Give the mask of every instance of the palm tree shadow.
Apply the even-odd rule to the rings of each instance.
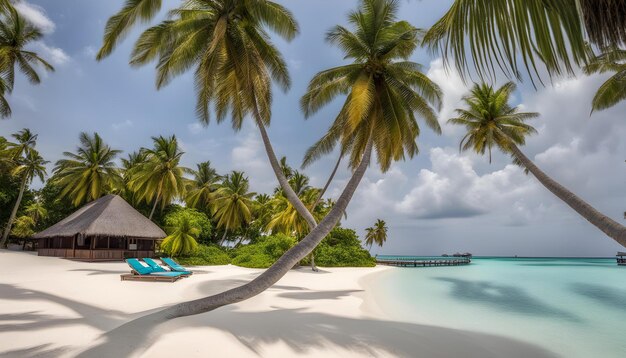
[[[10,351],[0,352],[1,357],[12,357],[49,358],[55,358],[60,356],[64,353],[66,353],[69,349],[65,347],[53,348],[48,348],[51,344],[43,344],[27,348],[14,350]]]
[[[626,310],[626,291],[616,289],[600,285],[580,283],[571,284],[571,290],[580,295],[586,297],[606,306],[610,308],[614,308],[624,310]]]
[[[238,311],[235,307],[228,306],[203,314],[167,320],[161,311],[135,319],[104,334],[97,344],[79,353],[77,357],[129,356],[142,354],[164,334],[179,329],[201,328],[212,327],[233,336],[253,353],[259,355],[263,346],[275,343],[282,342],[298,353],[305,353],[311,350],[330,346],[347,349],[364,355],[375,356],[383,355],[439,358],[459,356],[469,358],[522,358],[531,357],[540,358],[557,357],[553,353],[533,345],[508,338],[459,330],[392,321],[361,318],[357,319],[307,311],[300,309],[277,309],[261,312]]]
[[[542,317],[544,316],[560,318],[575,322],[582,322],[579,317],[571,313],[549,305],[529,295],[521,289],[514,286],[497,284],[486,281],[473,281],[447,277],[438,277],[433,279],[452,284],[450,296],[456,299],[466,302],[470,301],[475,303],[487,305],[491,308],[496,308],[503,311],[518,313]]]

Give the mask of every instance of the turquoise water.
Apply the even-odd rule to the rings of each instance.
[[[541,346],[563,357],[626,357],[626,267],[617,267],[615,259],[508,258],[473,258],[471,265],[452,267],[413,268],[397,268],[385,272],[376,278],[373,287],[382,309],[394,318],[400,320],[482,332],[505,336]]]

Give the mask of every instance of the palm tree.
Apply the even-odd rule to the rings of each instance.
[[[38,41],[43,37],[43,33],[37,28],[27,21],[10,5],[8,6],[1,5],[7,1],[3,1],[0,6],[0,117],[7,117],[11,115],[11,110],[4,94],[12,92],[15,80],[15,67],[19,67],[20,70],[32,84],[38,84],[42,81],[34,67],[40,66],[49,71],[54,71],[53,66],[43,59],[37,53],[24,49],[31,43]]]
[[[606,48],[602,54],[591,59],[590,63],[584,68],[586,74],[611,72],[615,72],[610,78],[601,85],[594,97],[592,103],[592,110],[603,110],[611,107],[615,105],[626,98],[626,51],[618,48]]]
[[[76,153],[68,152],[62,154],[67,158],[57,161],[53,171],[54,175],[52,180],[62,188],[60,195],[71,199],[73,205],[77,206],[95,200],[112,191],[123,189],[123,182],[119,168],[115,165],[115,160],[122,151],[113,149],[105,143],[97,132],[92,136],[84,132],[79,135],[80,144],[77,148]]]
[[[249,191],[249,182],[242,172],[234,171],[230,174],[225,176],[219,189],[213,195],[212,204],[213,215],[217,222],[217,227],[224,230],[224,235],[221,241],[223,242],[226,237],[227,232],[238,230],[252,221],[252,213],[253,199],[256,193]]]
[[[188,207],[207,210],[210,206],[212,193],[218,189],[220,180],[222,179],[215,169],[211,167],[211,163],[208,161],[197,164],[197,170],[193,170],[189,173],[193,175],[193,180],[190,181],[186,190],[185,201]]]
[[[174,225],[167,228],[170,234],[163,240],[161,246],[162,250],[172,256],[187,255],[193,253],[196,249],[198,245],[196,240],[202,229],[188,216],[183,215],[174,223],[168,223]]]
[[[43,219],[45,219],[48,215],[48,211],[42,201],[39,199],[25,207],[25,211],[26,215],[30,218],[36,223]]]
[[[268,0],[202,0],[183,2],[181,6],[171,11],[168,19],[144,32],[135,44],[130,63],[134,66],[144,65],[157,59],[157,88],[164,86],[173,78],[194,67],[197,96],[196,112],[202,122],[209,123],[211,106],[213,106],[218,124],[230,114],[233,129],[239,131],[245,117],[250,116],[257,124],[272,168],[286,196],[312,228],[316,225],[315,220],[288,185],[288,180],[282,171],[273,149],[266,130],[271,118],[272,80],[286,91],[291,83],[286,64],[280,53],[270,40],[267,30],[272,31],[285,40],[292,40],[298,32],[298,26],[291,13],[283,6]],[[123,8],[107,22],[103,45],[96,58],[102,59],[110,54],[117,43],[138,19],[145,21],[154,17],[160,8],[161,1],[139,0],[128,0]]]
[[[588,44],[589,40],[598,47],[616,47],[626,45],[626,7],[622,1],[606,0],[456,0],[449,10],[428,31],[424,38],[424,42],[432,51],[440,54],[447,64],[452,59],[460,73],[465,76],[473,69],[482,78],[487,77],[494,80],[497,72],[504,73],[506,77],[521,80],[521,70],[526,70],[534,84],[534,76],[541,81],[539,63],[543,63],[551,78],[564,73],[573,74],[575,68],[587,64],[594,54]]]
[[[25,156],[16,160],[17,165],[12,171],[12,175],[22,177],[19,194],[8,221],[5,228],[0,244],[0,248],[6,247],[7,240],[14,220],[22,200],[23,194],[28,183],[29,185],[36,176],[43,182],[46,174],[46,170],[45,166],[48,162],[43,159],[36,150],[31,148],[25,155]]]
[[[341,93],[347,96],[337,125],[331,128],[340,134],[331,139],[331,144],[340,139],[345,143],[350,143],[350,163],[354,170],[345,188],[328,214],[296,245],[289,250],[269,268],[249,283],[212,296],[178,304],[163,311],[163,315],[169,318],[206,312],[225,305],[234,303],[253,297],[271,286],[287,273],[291,268],[309,254],[338,223],[369,165],[372,152],[375,146],[380,167],[384,168],[394,160],[403,158],[405,148],[409,153],[416,153],[417,124],[414,120],[416,112],[434,126],[436,122],[435,112],[427,103],[439,104],[440,90],[418,70],[419,66],[406,60],[417,46],[417,30],[405,22],[396,20],[398,2],[393,0],[360,0],[360,11],[353,11],[349,16],[355,32],[339,27],[330,32],[329,39],[340,46],[354,63],[343,68],[343,73],[339,68],[321,72],[313,80],[309,92],[303,100],[310,114]],[[330,83],[339,82],[339,86]]]
[[[373,244],[377,244],[381,248],[386,241],[388,229],[384,220],[378,219],[377,220],[373,227],[366,228],[365,244],[368,246],[370,251]]]
[[[33,133],[27,127],[11,135],[16,141],[15,143],[7,142],[6,145],[6,149],[10,155],[14,159],[21,158],[28,154],[36,145],[38,135]]]
[[[129,184],[130,189],[136,194],[139,201],[144,200],[148,203],[152,203],[152,207],[149,218],[151,220],[158,204],[160,203],[162,209],[173,200],[177,198],[182,198],[185,192],[186,179],[182,175],[190,170],[179,165],[182,155],[185,153],[180,150],[176,137],[173,135],[167,138],[162,136],[156,137],[152,137],[154,144],[154,149],[142,149],[146,156],[145,162],[139,165],[136,171],[132,172]]]
[[[476,84],[471,91],[464,99],[468,109],[457,109],[458,117],[448,120],[452,124],[465,125],[467,133],[460,142],[460,150],[472,150],[483,155],[488,150],[491,159],[491,149],[496,147],[505,153],[511,154],[515,162],[530,172],[549,190],[587,220],[621,245],[626,246],[626,228],[598,211],[586,202],[552,179],[537,167],[530,159],[525,156],[518,146],[525,144],[525,137],[536,132],[534,128],[524,122],[528,120],[537,117],[538,113],[519,112],[519,108],[509,106],[508,102],[511,94],[516,88],[514,83],[510,82],[496,90],[485,84],[480,85]]]

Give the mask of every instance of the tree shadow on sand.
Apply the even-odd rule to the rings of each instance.
[[[336,291],[323,291],[301,292],[290,292],[278,294],[279,297],[298,300],[322,300],[327,299],[334,300],[338,299],[342,297],[349,297],[352,293],[363,292],[363,290],[338,290]]]
[[[486,281],[473,281],[447,277],[437,277],[436,280],[452,284],[451,297],[464,302],[472,302],[485,305],[491,308],[496,308],[502,311],[518,313],[543,317],[555,317],[576,322],[582,321],[578,316],[547,304],[529,295],[523,290],[514,286],[497,284]]]
[[[361,318],[357,319],[305,311],[301,309],[277,309],[260,312],[244,312],[230,306],[203,314],[169,320],[165,320],[161,311],[131,321],[104,334],[100,342],[77,355],[79,357],[128,356],[141,354],[159,339],[162,334],[181,329],[212,327],[233,336],[254,354],[260,355],[264,345],[282,342],[298,353],[305,353],[313,349],[331,346],[344,348],[367,356],[390,355],[394,356],[440,358],[454,357],[475,358],[525,358],[529,357],[540,358],[557,357],[552,353],[536,346],[508,338],[459,330],[392,321]]]
[[[0,356],[8,358],[13,358],[11,357],[20,358],[26,357],[33,358],[55,358],[60,356],[64,353],[68,351],[68,349],[64,347],[58,348],[48,348],[51,344],[44,344],[27,348],[8,351],[0,352]]]

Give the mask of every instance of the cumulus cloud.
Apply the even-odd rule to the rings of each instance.
[[[205,128],[202,124],[197,122],[192,122],[194,123],[189,123],[187,126],[188,131],[192,134],[195,135],[201,134],[204,128]]]
[[[455,70],[450,70],[446,69],[441,58],[438,58],[430,62],[430,66],[427,72],[427,76],[439,86],[444,94],[443,98],[441,111],[439,113],[439,121],[444,134],[451,134],[458,133],[461,129],[457,127],[447,124],[447,120],[455,116],[455,109],[462,105],[462,97],[470,90]]]
[[[259,192],[271,192],[276,185],[276,180],[265,153],[262,142],[258,137],[258,135],[254,130],[250,130],[246,133],[240,133],[238,140],[238,145],[233,148],[231,152],[231,166],[233,170],[244,171],[246,175],[253,179],[250,183],[253,190]]]
[[[14,4],[15,9],[25,18],[31,23],[41,30],[44,33],[48,34],[54,32],[56,27],[55,23],[48,17],[45,11],[42,7],[30,3],[25,1],[21,1]]]
[[[130,120],[127,119],[127,120],[121,122],[113,123],[111,125],[113,129],[117,131],[119,130],[128,128],[133,126],[134,123]]]
[[[71,60],[70,56],[66,53],[60,48],[49,46],[43,41],[38,41],[33,44],[33,46],[42,58],[47,61],[54,65],[60,66],[65,64]]]

